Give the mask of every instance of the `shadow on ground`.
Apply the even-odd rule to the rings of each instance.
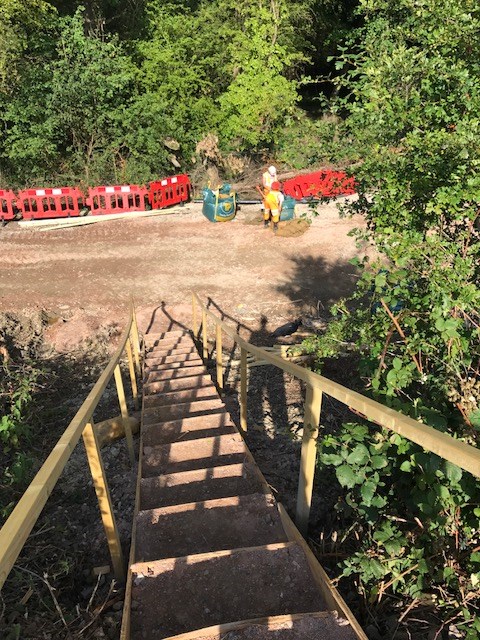
[[[340,259],[333,264],[320,257],[292,255],[291,259],[294,267],[293,274],[289,282],[281,284],[277,287],[278,292],[286,296],[292,301],[302,300],[307,304],[315,307],[320,306],[325,312],[333,304],[353,293],[358,276],[358,270],[348,261]]]

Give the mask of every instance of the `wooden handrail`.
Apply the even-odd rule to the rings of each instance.
[[[112,377],[125,350],[127,341],[131,337],[132,328],[136,328],[134,309],[131,304],[129,319],[116,350],[100,377],[43,464],[0,531],[0,590],[5,582],[42,510],[51,494],[65,466],[87,425],[93,424],[92,416],[109,382]],[[100,450],[93,448],[88,452],[90,465],[95,464],[95,468],[101,469],[102,465],[96,459],[90,458],[90,454],[97,458]],[[120,550],[109,547],[113,559],[117,558]],[[125,433],[131,438],[130,424],[125,421]],[[113,511],[105,516],[111,519],[114,527]],[[125,577],[116,574],[117,581]],[[101,503],[102,517],[106,514]],[[134,344],[138,339],[138,334],[133,337]],[[122,564],[114,561],[114,567]]]
[[[202,334],[204,354],[206,350],[207,330],[205,319],[209,318],[227,335],[245,352],[252,354],[256,359],[275,366],[306,383],[309,406],[306,412],[307,422],[316,417],[322,392],[327,394],[360,413],[368,420],[396,433],[421,446],[425,449],[449,461],[480,479],[480,450],[449,435],[417,421],[316,373],[284,359],[278,355],[251,344],[240,336],[236,330],[210,311],[194,291],[193,297],[200,306],[202,313]],[[297,501],[297,523],[304,532],[309,510],[309,497],[305,487],[311,487],[316,459],[311,453],[311,449],[305,441],[305,430],[308,430],[313,441],[317,438],[319,424],[305,423],[304,428],[304,440],[301,450],[307,452],[301,462],[300,483],[304,496],[299,495]],[[312,395],[307,389],[318,389],[318,400],[312,405],[311,401]],[[242,415],[246,421],[245,397],[242,392]],[[243,390],[247,382],[241,381]]]

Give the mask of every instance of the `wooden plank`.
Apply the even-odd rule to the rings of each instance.
[[[167,637],[163,640],[195,640],[198,638],[207,638],[211,636],[218,636],[247,628],[253,625],[259,625],[267,627],[269,629],[278,625],[301,620],[308,617],[312,617],[321,619],[327,618],[332,614],[328,611],[322,611],[318,612],[289,614],[257,618],[235,622],[219,624],[174,636]]]
[[[134,407],[137,411],[139,407],[138,398],[138,393],[136,375],[135,370],[135,366],[133,358],[131,342],[130,340],[127,340],[126,344],[127,358],[128,356],[129,372],[130,377]]]
[[[321,565],[291,519],[281,503],[277,503],[283,526],[289,540],[299,545],[304,552],[311,571],[328,608],[332,611],[337,611],[340,616],[348,620],[359,640],[368,640],[368,639],[355,617],[342,597],[332,583],[330,579]]]
[[[138,327],[133,299],[133,296],[131,300],[132,317],[132,321],[130,333],[130,339],[132,343],[135,361],[137,377],[141,377],[140,354],[140,343]]]
[[[203,309],[202,312],[202,334],[203,352],[203,356],[204,360],[208,358],[208,346],[207,323],[207,314],[205,309]]]
[[[100,448],[102,448],[117,439],[125,437],[125,425],[123,417],[121,415],[95,424],[95,429]],[[132,434],[138,433],[140,429],[140,422],[137,416],[129,416],[129,423]]]
[[[132,211],[114,214],[104,214],[83,216],[79,217],[42,219],[38,220],[19,221],[19,227],[34,229],[41,231],[48,231],[72,228],[72,227],[83,226],[102,222],[129,219],[135,219],[147,217],[155,217],[176,214],[184,214],[191,213],[192,207],[187,205],[183,207],[173,207],[169,209],[161,209],[146,211]]]
[[[193,554],[173,559],[177,562],[188,565],[190,559],[194,560],[196,563],[203,562],[213,559],[224,557],[233,556],[251,551],[274,551],[284,549],[288,549],[296,546],[296,542],[289,542],[273,543],[265,545],[252,546],[248,547],[240,547],[232,549],[214,551],[197,554]],[[152,561],[148,561],[144,562],[135,562],[136,571],[141,572],[148,576],[148,568],[152,563]],[[154,562],[167,562],[173,558],[162,558],[162,559]]]
[[[112,376],[115,368],[123,352],[132,321],[132,310],[127,324],[116,351],[107,366],[40,469],[0,531],[0,588],[2,587],[18,556],[65,466],[83,431]]]
[[[133,522],[129,559],[129,568],[127,574],[127,578],[125,590],[124,604],[122,614],[122,620],[120,634],[120,640],[130,640],[131,616],[132,575],[130,568],[134,563],[136,555],[137,519],[140,508],[140,499],[142,472],[142,457],[141,453],[143,450],[143,428],[140,433],[138,470],[137,474],[135,498]]]
[[[217,325],[216,330],[216,366],[217,384],[220,389],[223,389],[224,384],[223,379],[222,348],[222,330],[221,326]]]
[[[260,360],[276,366],[293,376],[320,390],[364,415],[367,419],[408,439],[437,455],[457,465],[480,479],[480,450],[449,435],[401,414],[375,401],[294,363],[286,361],[276,354],[268,352],[245,341],[236,333],[235,329],[219,319],[203,305],[197,294],[195,294],[204,314],[213,319],[216,324],[221,324],[223,332],[236,342],[239,346]]]
[[[242,348],[241,351],[240,379],[240,425],[243,432],[247,432],[248,427],[247,420],[247,354],[246,350]]]
[[[116,365],[114,372],[115,380],[120,408],[122,417],[124,421],[126,440],[131,464],[134,465],[134,455],[133,438],[129,422],[129,417],[121,372],[119,363]]]
[[[125,573],[122,549],[119,535],[114,514],[109,490],[99,446],[98,440],[95,432],[93,420],[86,425],[82,435],[89,465],[100,509],[102,520],[113,565],[115,578],[119,583],[123,584],[125,580]]]
[[[296,523],[298,528],[304,535],[307,533],[311,504],[316,461],[317,443],[322,397],[322,393],[320,389],[307,386],[304,413],[303,438],[302,437],[301,457],[296,512]]]
[[[198,328],[197,307],[197,302],[194,294],[192,294],[192,312],[193,334],[195,340],[196,340],[198,336]]]

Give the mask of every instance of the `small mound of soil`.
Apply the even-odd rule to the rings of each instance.
[[[309,228],[309,223],[304,219],[296,219],[290,220],[284,222],[280,222],[278,227],[277,236],[286,237],[297,237],[303,235]]]
[[[263,214],[260,212],[255,212],[257,213],[246,214],[242,224],[249,225],[259,225],[263,224],[264,219],[263,218]]]

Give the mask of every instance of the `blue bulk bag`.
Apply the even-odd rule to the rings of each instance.
[[[295,207],[296,201],[293,197],[289,196],[285,196],[280,215],[280,221],[285,221],[290,220],[295,218]]]
[[[203,189],[203,204],[202,213],[210,222],[228,221],[233,219],[236,214],[236,193],[231,191],[231,184],[224,184],[218,189],[214,191],[207,187]]]

